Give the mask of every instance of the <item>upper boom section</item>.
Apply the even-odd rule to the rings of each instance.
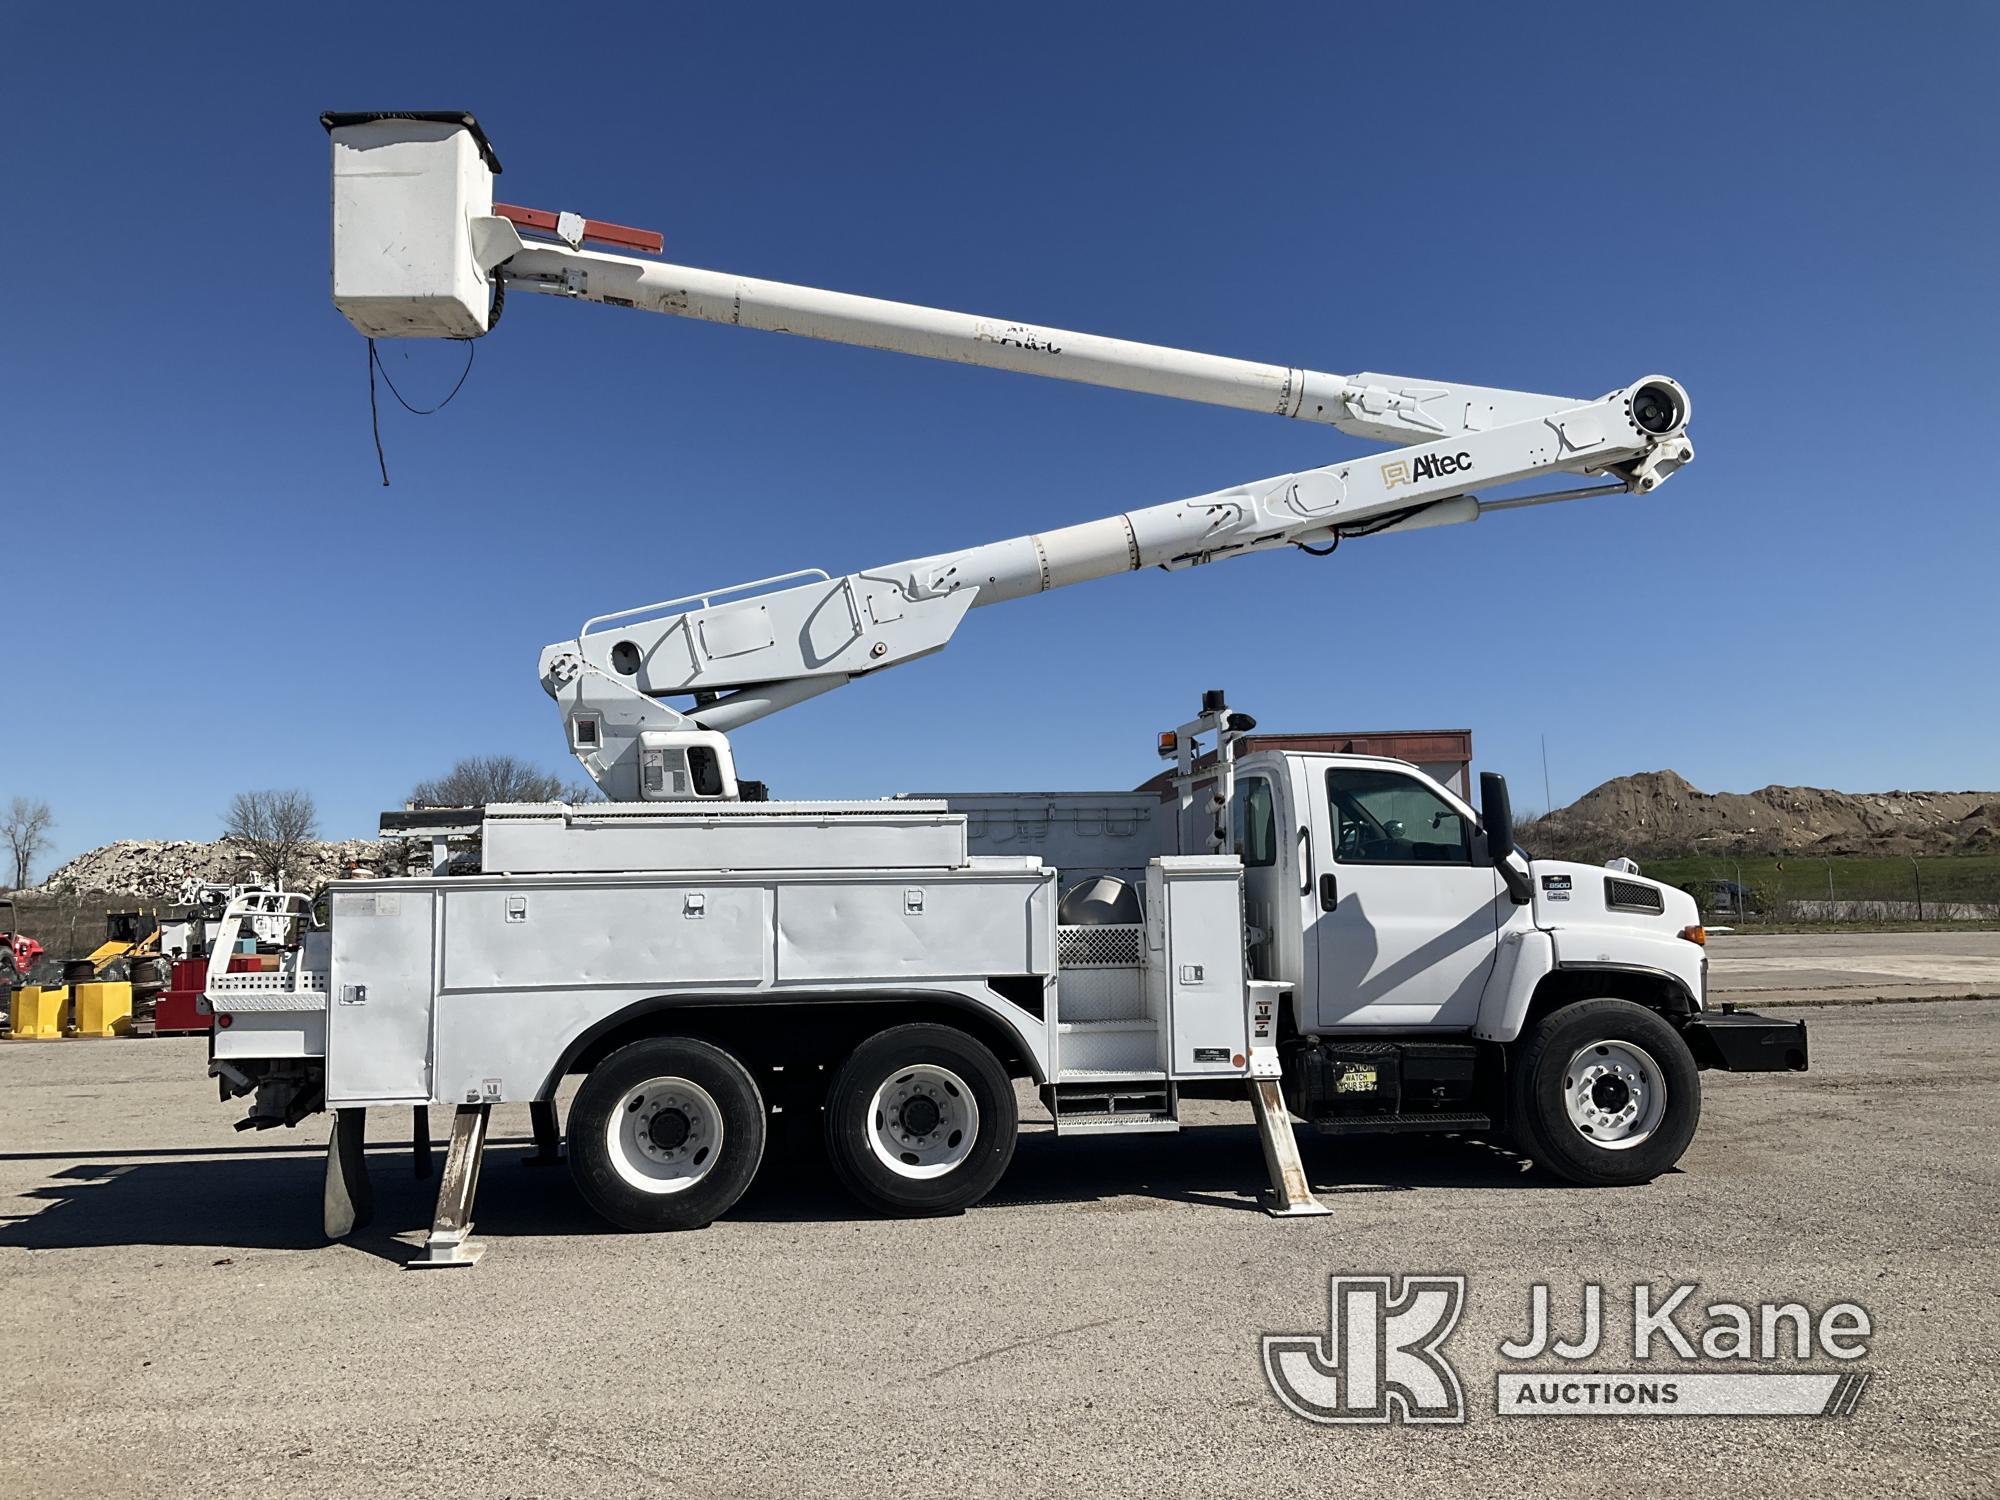
[[[676,265],[582,248],[589,238],[628,244],[641,237],[570,214],[550,215],[493,205],[497,158],[469,114],[380,115],[324,115],[333,142],[334,302],[368,337],[477,337],[488,331],[494,287],[547,294],[1323,423],[1356,436],[1403,444],[1492,429],[1573,407],[1573,398],[1368,373],[1345,375],[1234,358]],[[517,226],[551,223],[569,243],[525,243]]]
[[[490,328],[504,290],[530,291],[1310,420],[1399,445],[1395,453],[1323,465],[1041,532],[833,576],[819,569],[597,617],[541,654],[540,679],[564,718],[571,751],[613,799],[737,796],[727,733],[853,680],[943,649],[969,610],[1141,568],[1177,569],[1293,545],[1323,554],[1346,538],[1471,521],[1486,511],[1619,492],[1648,493],[1692,458],[1686,392],[1657,375],[1589,399],[1270,365],[671,265],[583,248],[586,240],[652,249],[658,237],[566,213],[555,215],[493,203],[497,159],[470,115],[325,115],[333,140],[334,302],[369,337],[478,337]],[[1492,489],[1561,475],[1600,483],[1494,498]],[[559,244],[524,242],[520,227],[556,234]]]

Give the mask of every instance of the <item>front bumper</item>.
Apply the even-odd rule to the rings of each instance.
[[[1699,1068],[1743,1072],[1806,1071],[1809,1065],[1807,1031],[1804,1021],[1775,1020],[1750,1011],[1726,1010],[1691,1017],[1682,1030]]]

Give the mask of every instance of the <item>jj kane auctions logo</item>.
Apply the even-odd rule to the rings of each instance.
[[[1802,1301],[1714,1302],[1695,1309],[1693,1282],[1662,1292],[1646,1282],[1631,1287],[1630,1354],[1643,1369],[1576,1369],[1607,1348],[1604,1287],[1586,1283],[1572,1339],[1556,1326],[1548,1285],[1531,1287],[1528,1331],[1497,1346],[1503,1365],[1496,1379],[1496,1415],[1681,1415],[1846,1416],[1854,1411],[1871,1375],[1850,1365],[1866,1356],[1873,1326],[1867,1310],[1852,1302],[1833,1303],[1816,1315]],[[1325,1334],[1265,1334],[1261,1346],[1265,1376],[1281,1402],[1295,1414],[1315,1423],[1463,1423],[1468,1409],[1458,1372],[1443,1352],[1466,1306],[1466,1277],[1455,1275],[1384,1275],[1329,1276],[1328,1324]],[[1780,1360],[1840,1362],[1834,1369],[1768,1368]],[[1673,1362],[1696,1359],[1737,1368],[1684,1370]],[[1538,1363],[1549,1356],[1560,1363],[1553,1370]]]

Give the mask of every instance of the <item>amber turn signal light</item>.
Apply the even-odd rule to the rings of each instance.
[[[1679,934],[1680,937],[1697,945],[1705,946],[1706,938],[1706,932],[1704,927],[1700,925],[1692,925],[1682,929]]]

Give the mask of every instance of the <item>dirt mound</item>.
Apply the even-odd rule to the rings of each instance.
[[[1661,857],[1708,853],[1775,855],[1803,851],[1824,855],[1938,855],[1994,852],[2000,845],[2000,794],[1988,792],[1900,792],[1853,794],[1818,788],[1773,785],[1751,793],[1704,793],[1671,769],[1621,777],[1600,786],[1523,830],[1523,838],[1536,853],[1594,860],[1616,854]]]
[[[186,840],[121,840],[80,854],[52,873],[44,883],[43,890],[66,888],[156,900],[173,898],[187,879],[228,884],[251,881],[256,875],[255,860],[244,847],[227,839],[208,843]],[[386,874],[401,871],[402,845],[357,839],[312,844],[297,866],[284,872],[288,887],[306,890],[336,877],[350,864],[361,863]],[[393,862],[393,870],[382,869],[384,862]]]

